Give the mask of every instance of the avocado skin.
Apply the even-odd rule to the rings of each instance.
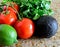
[[[56,19],[50,16],[41,16],[43,17],[39,17],[41,18],[36,21],[35,22],[36,27],[34,35],[39,37],[48,38],[49,38],[55,35],[57,31],[58,27],[58,23],[57,23]]]

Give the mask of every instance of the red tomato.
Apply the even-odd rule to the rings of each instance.
[[[7,24],[11,25],[14,24],[14,23],[17,19],[17,17],[14,13],[10,11],[9,13],[4,15],[5,14],[0,14],[0,24]]]
[[[17,32],[19,38],[26,39],[30,38],[33,34],[34,32],[34,23],[32,22],[33,21],[27,18],[23,18],[21,21],[17,21],[14,26]]]
[[[15,6],[14,7],[18,12],[19,10],[19,6],[14,2],[11,3]]]
[[[16,14],[17,14],[15,10],[11,7],[8,7],[8,10],[14,12]]]
[[[3,18],[4,20],[4,15],[0,13],[0,24],[3,24],[4,23]]]
[[[10,11],[14,12],[15,14],[17,14],[16,10],[19,11],[19,6],[16,3],[13,2],[11,3],[13,5],[14,8],[11,7],[10,5],[8,8],[5,5],[3,9],[4,11],[7,9]],[[17,9],[15,10],[15,9]],[[8,4],[8,3],[7,4]]]

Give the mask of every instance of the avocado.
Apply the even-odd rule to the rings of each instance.
[[[58,24],[56,19],[51,16],[43,16],[39,18],[35,23],[36,26],[35,35],[40,37],[49,38],[55,35],[57,31],[58,27]]]

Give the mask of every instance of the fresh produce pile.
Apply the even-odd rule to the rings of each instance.
[[[53,13],[53,11],[50,7],[51,1],[47,0],[32,0],[34,1],[30,0],[3,0],[0,5],[0,45],[5,45],[5,46],[7,45],[11,45],[17,42],[17,36],[22,39],[26,39],[31,38],[33,34],[36,36],[40,37],[49,38],[56,34],[58,28],[58,24],[56,20],[56,19],[51,16]]]

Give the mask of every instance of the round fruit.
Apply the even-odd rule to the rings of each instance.
[[[50,38],[51,37],[56,34],[58,28],[58,24],[55,18],[54,18],[50,16],[42,16],[42,18],[41,16],[39,20],[37,20],[36,24],[36,28],[37,28],[35,32],[36,35],[40,37]]]
[[[33,34],[34,32],[34,23],[32,22],[33,21],[27,18],[23,18],[21,21],[17,21],[14,26],[17,31],[19,38],[26,39],[30,38]]]
[[[13,12],[9,11],[8,12],[7,14],[2,14],[1,12],[0,17],[0,24],[6,24],[13,25],[17,19],[17,17]]]
[[[8,46],[14,44],[16,41],[17,43],[17,34],[14,28],[10,26],[5,24],[1,24],[0,27],[0,45]]]

